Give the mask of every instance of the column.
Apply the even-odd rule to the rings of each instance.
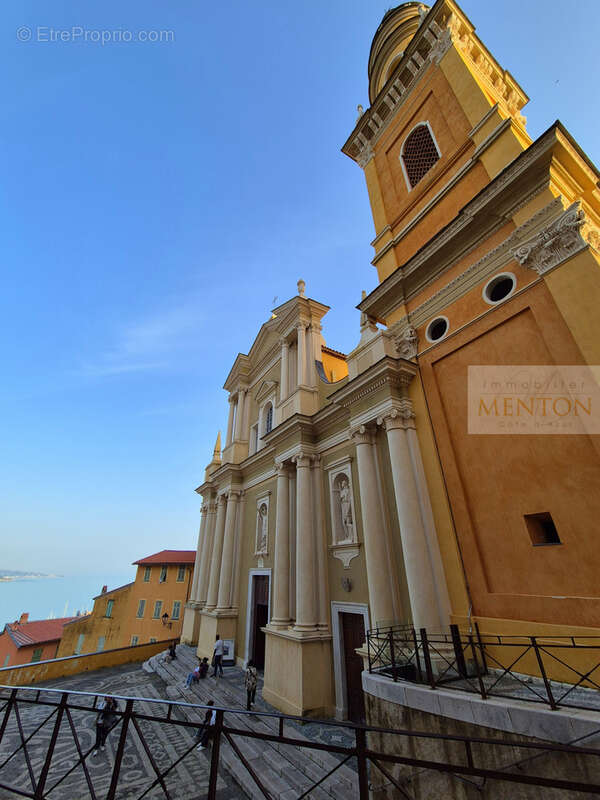
[[[289,345],[286,339],[281,339],[281,365],[280,388],[280,402],[287,398],[289,391],[289,367],[288,363],[289,349]]]
[[[289,594],[290,543],[290,530],[289,521],[290,517],[289,498],[289,475],[288,466],[277,461],[277,485],[274,565],[273,609],[271,623],[271,627],[287,628],[290,621]]]
[[[235,426],[234,439],[237,441],[244,439],[243,423],[244,413],[244,405],[246,390],[241,388],[237,393],[237,408],[235,418]]]
[[[314,539],[312,527],[311,480],[310,456],[300,452],[294,459],[297,469],[296,536],[296,619],[294,629],[298,631],[310,631],[315,630],[316,626],[314,558]]]
[[[318,386],[318,377],[315,362],[321,360],[320,336],[321,330],[321,326],[317,323],[312,323],[309,327],[308,361],[307,368],[308,372],[307,379],[307,384],[313,387]]]
[[[232,440],[233,428],[234,406],[233,396],[229,396],[229,412],[227,429],[226,442],[225,447],[227,447],[231,444]]]
[[[404,562],[414,627],[419,628],[424,627],[439,630],[441,623],[435,588],[435,584],[420,507],[417,487],[407,437],[407,425],[413,426],[414,413],[407,407],[402,412],[395,410],[383,419],[378,419],[378,423],[384,424],[387,435]]]
[[[297,338],[298,342],[297,351],[297,382],[299,387],[305,384],[306,343],[305,338],[305,326],[301,324],[297,326]]]
[[[225,525],[225,514],[227,501],[225,495],[219,495],[218,501],[212,557],[211,556],[209,583],[206,604],[206,609],[211,610],[215,608],[217,604],[219,582]]]
[[[316,552],[316,585],[318,589],[317,620],[319,629],[329,630],[329,602],[327,556],[326,529],[323,522],[323,495],[321,461],[321,457],[317,455],[312,457],[312,471],[314,507],[314,528]]]
[[[224,539],[222,553],[218,597],[217,610],[223,610],[230,609],[231,605],[231,589],[235,540],[235,526],[237,507],[240,491],[230,490],[228,494],[224,532]]]
[[[362,426],[351,434],[356,447],[360,499],[369,595],[369,601],[371,612],[371,622],[375,625],[379,622],[389,622],[394,620],[394,613],[389,562],[385,537],[385,530],[376,477],[372,433]]]
[[[197,589],[197,602],[204,606],[207,598],[208,586],[212,553],[212,548],[215,531],[215,525],[217,510],[217,505],[214,501],[208,504],[208,516],[205,535],[204,537],[200,565],[200,574]]]
[[[190,600],[193,602],[198,602],[198,598],[197,593],[200,577],[202,558],[202,551],[206,536],[207,523],[208,517],[208,506],[203,504],[201,508],[201,521],[199,531],[196,555],[194,569],[194,574],[191,592],[190,593]]]

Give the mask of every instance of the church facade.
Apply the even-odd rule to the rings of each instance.
[[[559,121],[533,142],[521,112],[528,96],[476,36],[474,27],[453,0],[439,0],[430,8],[412,1],[387,11],[373,39],[368,64],[370,109],[363,111],[342,150],[364,170],[375,227],[373,263],[380,283],[361,303],[360,341],[347,356],[327,347],[321,331],[328,307],[308,297],[302,280],[296,296],[274,310],[247,353],[238,355],[225,382],[230,408],[226,441],[217,445],[201,486],[202,516],[191,598],[186,607],[182,638],[197,644],[199,655],[210,655],[216,634],[227,641],[230,655],[241,665],[251,658],[265,669],[264,698],[287,713],[361,717],[360,649],[368,627],[399,623],[436,631],[452,622],[500,633],[600,632],[599,557],[592,524],[600,515],[600,428],[594,428],[595,392],[566,393],[562,407],[555,399],[532,398],[512,397],[515,367],[529,375],[553,375],[565,365],[587,380],[587,366],[600,363],[600,340],[595,322],[600,301],[598,172]],[[493,393],[484,391],[489,376],[495,377]]]

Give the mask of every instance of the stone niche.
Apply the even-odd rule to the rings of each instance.
[[[344,568],[348,569],[352,559],[358,555],[360,546],[358,542],[351,467],[352,458],[348,456],[331,464],[327,468],[329,483],[332,539],[329,549],[333,556],[341,560],[344,564]]]
[[[256,522],[255,545],[255,551],[254,555],[261,559],[268,555],[268,543],[269,507],[270,491],[257,498],[256,505]]]

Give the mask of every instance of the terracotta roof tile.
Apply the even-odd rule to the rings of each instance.
[[[21,647],[36,644],[58,640],[62,637],[64,624],[78,618],[74,617],[61,618],[35,621],[23,623],[10,623],[5,626],[5,631],[10,635],[17,647]]]
[[[135,565],[143,565],[194,564],[196,557],[196,550],[164,550],[157,553],[132,563]]]

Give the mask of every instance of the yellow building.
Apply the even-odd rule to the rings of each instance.
[[[479,623],[485,631],[540,633],[600,629],[599,555],[589,531],[600,512],[599,426],[584,395],[568,394],[557,408],[523,392],[524,379],[550,381],[564,364],[576,371],[594,403],[598,400],[586,365],[600,363],[596,318],[600,300],[598,171],[559,122],[532,143],[521,112],[528,96],[475,35],[475,28],[453,0],[439,0],[430,8],[413,1],[387,11],[374,37],[368,63],[370,108],[363,112],[342,150],[364,170],[375,225],[374,258],[380,285],[361,301],[360,341],[347,357],[325,346],[320,327],[329,307],[306,296],[303,280],[296,296],[274,310],[247,353],[238,355],[225,383],[231,409],[224,451],[218,443],[198,492],[203,498],[195,580],[181,636],[209,656],[217,633],[233,643],[238,664],[252,658],[265,669],[264,697],[285,712],[361,717],[361,660],[356,654],[370,625],[395,622],[438,630],[452,622]]]
[[[180,635],[183,618],[183,608],[190,595],[193,578],[193,567],[196,551],[181,551],[165,550],[133,563],[137,566],[135,581],[109,591],[104,587],[100,595],[94,598],[94,605],[91,614],[65,625],[57,653],[57,657],[88,653],[176,638]]]

